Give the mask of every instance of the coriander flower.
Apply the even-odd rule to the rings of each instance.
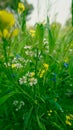
[[[20,85],[28,83],[27,82],[27,77],[23,76],[23,77],[19,79],[19,81]]]
[[[29,79],[29,85],[32,86],[37,84],[37,79],[33,77]]]

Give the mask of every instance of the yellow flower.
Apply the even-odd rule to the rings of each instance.
[[[67,56],[64,61],[65,62],[67,63],[69,60]]]
[[[5,38],[5,39],[14,37],[18,35],[19,31],[19,30],[20,29],[16,28],[11,32],[9,32],[8,29],[4,29],[3,31],[0,31],[0,37],[3,38],[1,37]]]
[[[36,74],[33,72],[31,72],[31,76],[29,77],[32,77]]]
[[[71,119],[69,115],[66,115],[66,120],[70,120]]]
[[[2,37],[7,38],[9,37],[9,33],[7,29],[5,29],[4,28]]]
[[[0,29],[3,30],[6,28],[10,28],[14,25],[15,21],[14,15],[6,10],[0,10]]]
[[[54,30],[56,28],[56,24],[54,23],[51,25]]]
[[[52,113],[52,110],[48,111],[51,113]]]
[[[48,70],[49,65],[45,63],[43,65],[46,71]]]
[[[72,125],[70,121],[68,120],[67,119],[65,123],[70,126]]]
[[[49,114],[48,112],[48,116],[51,116],[50,112]]]
[[[70,121],[71,119],[72,121],[72,114],[68,114],[70,115],[66,115],[66,121],[65,121],[67,125],[71,126],[72,125]]]
[[[40,78],[42,78],[45,72],[45,70],[41,70],[40,75],[39,73]]]
[[[16,64],[12,64],[12,68],[16,68]]]
[[[30,33],[33,38],[35,35],[35,30],[34,29],[30,29]]]
[[[19,29],[17,28],[13,30],[11,34],[11,37],[14,37],[18,35],[19,31]]]
[[[21,2],[19,2],[18,5],[18,13],[21,14],[25,11],[25,7],[23,3]]]
[[[51,117],[52,111],[53,110],[48,110],[50,111],[47,111],[49,117],[50,115]]]

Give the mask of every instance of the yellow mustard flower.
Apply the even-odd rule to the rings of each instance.
[[[44,75],[45,73],[45,70],[41,70],[40,74],[39,75],[41,79]]]
[[[33,38],[35,35],[35,30],[34,29],[30,29],[30,33]]]
[[[66,114],[66,119],[65,123],[70,126],[72,125],[70,121],[71,120],[72,120],[71,114],[67,115]]]
[[[52,111],[53,110],[48,110],[50,111],[47,111],[49,117],[50,115],[51,117]]]
[[[52,113],[52,110],[48,111],[51,113]]]
[[[21,2],[19,2],[18,5],[18,13],[21,14],[25,11],[25,7],[23,3]]]
[[[9,33],[7,29],[5,29],[4,28],[2,37],[7,38],[9,37]]]
[[[33,72],[32,71],[30,77],[36,76],[35,75],[35,73]]]
[[[56,28],[56,24],[54,22],[52,25],[53,30],[54,29]]]
[[[72,125],[70,121],[68,120],[66,120],[65,123],[70,126]]]
[[[3,31],[0,31],[0,38],[2,38],[2,37],[6,39],[11,38],[12,38],[18,35],[19,31],[19,30],[20,29],[16,28],[11,32],[10,33],[8,29],[4,29]]]
[[[46,71],[48,70],[49,65],[45,63],[43,65]]]
[[[15,24],[15,20],[14,15],[6,10],[0,10],[0,29],[3,30],[6,28],[10,28],[9,29]]]
[[[12,31],[11,36],[12,37],[14,37],[18,35],[19,34],[19,30],[20,29],[16,28]]]
[[[69,60],[67,56],[64,60],[65,63],[66,61],[66,64]]]
[[[70,120],[71,119],[69,115],[66,115],[66,120]]]
[[[16,64],[12,64],[12,68],[16,68]]]
[[[51,113],[48,113],[48,116],[51,116]]]

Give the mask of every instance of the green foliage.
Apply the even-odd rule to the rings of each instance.
[[[73,29],[69,28],[65,31],[66,28],[62,28],[60,24],[55,22],[50,25],[49,20],[49,18],[47,18],[47,22],[44,26],[42,23],[37,23],[34,28],[34,35],[30,34],[30,29],[27,29],[23,20],[25,15],[23,14],[19,17],[19,21],[20,26],[19,27],[20,31],[18,35],[14,37],[7,38],[2,36],[0,39],[0,129],[5,130],[20,130],[18,129],[25,130],[69,130],[73,129],[73,124],[72,126],[73,120],[73,107],[72,103],[73,93],[73,37],[72,30]],[[26,18],[25,21],[26,23]]]

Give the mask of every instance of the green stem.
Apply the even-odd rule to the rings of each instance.
[[[38,48],[36,49],[37,53],[37,54],[35,66],[35,76],[37,76],[37,72],[38,60]]]
[[[3,44],[4,56],[6,65],[8,66],[8,59],[7,52],[7,48],[8,40],[7,42],[4,38],[3,40]]]

